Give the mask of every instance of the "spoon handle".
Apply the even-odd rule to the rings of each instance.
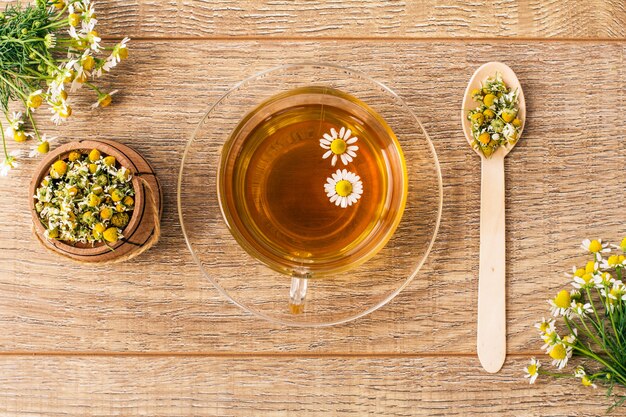
[[[506,354],[505,285],[505,196],[504,155],[494,155],[490,158],[482,158],[481,193],[480,232],[480,246],[478,300],[477,351],[481,364],[486,371],[492,373],[499,371],[504,362]]]

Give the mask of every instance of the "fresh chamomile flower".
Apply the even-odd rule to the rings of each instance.
[[[50,142],[56,141],[56,137],[48,138],[46,134],[41,137],[41,141],[34,145],[29,154],[29,157],[34,157],[38,155],[47,154],[50,149]]]
[[[18,167],[19,165],[17,158],[21,156],[21,150],[14,150],[9,153],[0,164],[0,176],[7,176],[10,170]]]
[[[7,120],[9,124],[9,127],[13,128],[15,130],[20,130],[21,128],[24,123],[24,117],[22,112],[13,112],[11,116]]]
[[[555,320],[553,319],[547,320],[544,318],[542,318],[541,322],[535,324],[534,327],[536,328],[543,334],[554,332],[555,328]]]
[[[549,347],[547,353],[553,360],[551,364],[559,369],[563,369],[567,364],[572,355],[572,350],[571,346],[568,346],[562,342],[559,342]]]
[[[125,36],[121,42],[115,45],[112,52],[106,59],[104,63],[101,67],[96,70],[96,74],[98,77],[101,76],[102,71],[107,72],[116,66],[122,60],[128,58],[128,51],[127,44],[131,39]]]
[[[606,301],[606,306],[613,312],[617,304],[625,300],[624,296],[626,295],[626,288],[623,283],[619,280],[614,280],[611,287],[606,287],[600,290],[602,297],[604,297]]]
[[[49,49],[54,48],[56,45],[56,41],[57,43],[56,37],[54,33],[48,33],[44,38],[44,45]]]
[[[612,255],[605,259],[602,259],[600,266],[603,269],[605,269],[622,268],[626,266],[626,256],[622,255]]]
[[[331,164],[334,167],[339,157],[345,166],[356,157],[356,151],[359,149],[357,145],[353,145],[358,141],[358,137],[352,136],[352,131],[341,126],[339,133],[333,128],[330,129],[330,133],[325,133],[320,141],[320,146],[327,151],[323,154],[322,158],[326,159],[332,155]]]
[[[581,289],[592,288],[595,286],[595,277],[599,274],[597,273],[589,272],[585,272],[579,276],[574,274],[572,285],[574,287],[577,289]]]
[[[606,272],[602,272],[604,273],[594,275],[594,279],[595,287],[599,289],[603,289],[603,288],[612,286],[612,285],[615,280],[613,276],[610,273]]]
[[[536,359],[532,358],[529,365],[525,368],[526,373],[525,378],[529,378],[529,384],[534,384],[539,374],[539,370],[541,366],[540,362]]]
[[[97,31],[92,29],[87,34],[85,38],[88,43],[90,49],[95,52],[99,52],[100,48],[101,48],[99,43],[101,40]]]
[[[541,349],[546,350],[546,351],[556,344],[561,342],[561,338],[558,334],[556,330],[557,329],[551,328],[541,335],[541,338],[544,343],[541,347]]]
[[[51,105],[50,110],[53,114],[51,120],[57,125],[61,124],[65,120],[72,114],[72,109],[70,105],[66,102],[62,102],[52,106]]]
[[[363,193],[363,185],[359,176],[345,169],[341,170],[338,169],[331,177],[327,178],[327,183],[324,185],[325,191],[331,202],[338,206],[345,208],[356,203]]]
[[[110,97],[112,96],[118,92],[118,90],[114,90],[109,93],[103,93],[98,95],[98,99],[95,103],[91,105],[91,108],[103,107],[107,107],[111,102],[112,98]]]
[[[85,82],[87,82],[90,73],[79,63],[74,66],[74,76],[70,88],[70,92],[74,92],[81,88]]]
[[[43,97],[42,96],[43,90],[39,89],[30,93],[27,99],[26,103],[27,107],[31,109],[32,112],[36,108],[40,107],[43,101]]]
[[[576,301],[572,301],[571,306],[572,312],[576,314],[581,317],[585,316],[592,313],[593,309],[590,303],[583,303]]]
[[[551,307],[551,312],[555,317],[562,316],[569,317],[571,305],[571,295],[569,291],[565,290],[561,290],[554,299],[547,300]]]
[[[592,383],[591,379],[587,375],[585,370],[583,366],[579,365],[575,370],[574,375],[576,378],[580,378],[581,380],[582,385],[588,387],[597,388],[597,386],[596,385]]]
[[[611,252],[609,247],[608,249],[608,244],[605,243],[603,244],[601,239],[596,239],[592,240],[586,239],[582,241],[581,247],[589,252],[594,254],[596,260],[600,261],[601,257],[601,253]]]

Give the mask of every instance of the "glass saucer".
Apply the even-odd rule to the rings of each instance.
[[[442,179],[438,161],[433,145],[424,129],[408,106],[391,90],[360,72],[337,66],[312,64],[296,64],[273,68],[241,81],[225,94],[209,109],[186,146],[181,165],[178,184],[178,209],[184,236],[194,259],[203,273],[224,296],[245,310],[270,321],[288,325],[312,327],[339,324],[361,317],[385,305],[415,278],[428,255],[436,236],[442,212]],[[222,216],[217,189],[217,176],[221,152],[225,143],[243,119],[260,104],[281,93],[310,86],[325,87],[345,92],[365,103],[384,119],[396,136],[405,158],[408,175],[408,189],[406,205],[398,227],[385,246],[373,257],[355,268],[329,276],[307,279],[304,309],[294,310],[289,302],[292,277],[275,271],[247,253],[236,241]]]

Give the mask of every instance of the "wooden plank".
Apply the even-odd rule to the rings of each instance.
[[[624,45],[600,43],[587,44],[514,42],[494,45],[458,42],[255,42],[161,42],[136,42],[130,58],[108,82],[121,90],[110,108],[93,111],[79,108],[93,100],[82,91],[72,121],[57,130],[45,125],[45,130],[63,135],[63,141],[89,137],[113,139],[134,146],[155,166],[166,192],[162,240],[155,248],[128,264],[100,267],[69,264],[42,249],[31,235],[26,190],[35,162],[27,161],[9,178],[0,181],[0,351],[89,351],[322,352],[474,352],[478,250],[479,194],[479,160],[467,146],[460,127],[459,110],[465,83],[479,63],[503,57],[519,75],[526,95],[528,119],[523,139],[507,158],[507,249],[509,352],[536,350],[540,344],[531,325],[548,312],[545,300],[566,283],[561,274],[581,259],[577,247],[583,237],[598,236],[616,241],[626,234],[623,215],[626,159]],[[182,150],[207,106],[239,79],[284,62],[285,51],[289,51],[289,61],[310,60],[345,64],[364,71],[397,91],[417,114],[434,141],[442,167],[444,183],[444,210],[441,228],[433,252],[419,276],[392,303],[364,319],[336,328],[302,330],[273,325],[252,317],[222,298],[195,266],[182,238],[176,212],[176,182]],[[45,109],[38,117],[47,118]]]
[[[40,415],[52,417],[72,415],[91,416],[239,416],[336,415],[355,416],[374,415],[397,416],[557,416],[602,415],[608,404],[602,389],[585,388],[577,380],[539,381],[531,387],[523,377],[524,359],[508,361],[503,371],[494,375],[488,374],[468,358],[261,358],[161,357],[157,358],[119,357],[1,357],[0,362],[0,414],[14,417]]]
[[[626,10],[623,0],[532,0],[528,1],[500,0],[495,1],[479,0],[470,3],[460,0],[442,1],[430,0],[425,1],[333,0],[264,1],[208,0],[145,0],[132,2],[121,0],[97,0],[96,4],[101,33],[108,36],[155,37],[298,37],[315,38],[319,37],[346,38],[362,37],[491,38],[517,37],[526,38],[624,38],[626,34]],[[1,0],[0,6],[8,1]]]

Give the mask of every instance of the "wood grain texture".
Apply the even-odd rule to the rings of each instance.
[[[603,391],[586,388],[576,381],[547,382],[539,380],[536,385],[529,387],[520,370],[525,364],[520,360],[509,361],[501,373],[494,375],[484,373],[478,365],[468,358],[435,359],[291,358],[205,358],[17,357],[0,357],[0,414],[15,417],[41,415],[50,417],[74,415],[87,416],[144,416],[163,417],[186,416],[382,416],[535,416],[554,417],[602,415],[608,405]]]
[[[0,180],[0,273],[0,351],[70,351],[304,352],[475,353],[480,172],[480,160],[467,145],[459,123],[459,108],[466,82],[479,64],[505,55],[522,82],[526,96],[528,118],[523,139],[506,159],[508,352],[537,351],[539,346],[532,324],[548,312],[545,300],[566,283],[561,273],[582,260],[578,246],[581,238],[597,236],[616,241],[626,234],[623,215],[626,159],[624,90],[624,45],[615,43],[539,43],[529,42],[489,45],[459,42],[419,42],[381,43],[364,41],[204,42],[151,41],[134,43],[130,60],[109,81],[121,91],[110,108],[91,111],[84,108],[93,98],[81,91],[72,121],[58,129],[45,125],[46,131],[60,134],[66,140],[89,137],[113,139],[134,146],[155,166],[165,191],[162,238],[156,247],[127,265],[88,268],[68,264],[42,249],[30,233],[26,190],[35,162],[26,161],[10,180]],[[272,325],[247,315],[221,297],[194,265],[181,235],[175,207],[177,170],[184,145],[208,105],[243,77],[285,62],[285,51],[289,51],[289,62],[308,60],[345,64],[364,71],[397,91],[422,120],[438,151],[444,179],[444,211],[439,235],[427,264],[409,287],[387,306],[364,319],[335,328],[301,330]]]
[[[510,37],[533,38],[624,38],[626,34],[626,6],[622,0],[499,0],[495,1],[479,0],[471,2],[460,0],[439,1],[435,0],[410,1],[402,0],[273,0],[269,1],[205,0],[96,0],[101,35],[117,37],[123,36],[160,38],[200,36],[214,38],[262,37],[347,38],[369,37],[469,38],[505,38]],[[0,5],[6,4],[8,0],[1,0]]]

